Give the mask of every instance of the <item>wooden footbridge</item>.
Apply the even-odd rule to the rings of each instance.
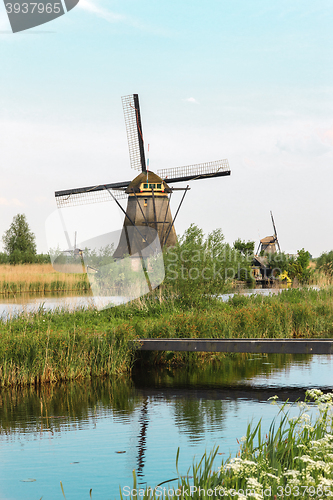
[[[250,339],[190,339],[186,338],[178,339],[163,339],[140,339],[135,342],[136,348],[140,350],[151,351],[174,351],[197,352],[218,352],[241,353],[257,353],[255,354],[268,353],[301,354],[333,354],[333,339],[258,339],[254,338]]]

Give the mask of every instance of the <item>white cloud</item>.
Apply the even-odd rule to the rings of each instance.
[[[91,0],[80,0],[78,7],[89,12],[93,13],[111,23],[116,22],[123,21],[125,18],[125,16],[111,12],[103,7],[102,7],[95,2]]]
[[[189,98],[184,99],[184,101],[191,103],[198,104],[200,103],[193,97],[189,97]]]

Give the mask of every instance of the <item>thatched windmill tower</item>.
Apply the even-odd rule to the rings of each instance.
[[[131,181],[125,181],[102,185],[58,191],[54,194],[59,208],[87,203],[111,200],[116,202],[124,214],[124,224],[119,243],[114,253],[114,258],[119,259],[126,255],[131,255],[139,253],[149,242],[152,233],[158,234],[161,247],[175,245],[177,240],[174,223],[189,186],[182,188],[174,188],[169,185],[179,182],[230,175],[230,169],[227,160],[223,160],[201,164],[162,170],[158,171],[158,175],[148,169],[150,165],[146,163],[138,94],[122,97],[129,149],[131,167],[140,170],[140,174]],[[170,197],[175,189],[185,191],[174,217],[173,218],[170,209]],[[123,209],[118,199],[128,197],[127,209]]]

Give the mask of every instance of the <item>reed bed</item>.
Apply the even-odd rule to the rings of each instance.
[[[59,311],[52,314],[41,311],[32,315],[25,315],[7,322],[3,322],[0,326],[0,357],[1,361],[0,372],[0,386],[7,386],[16,385],[20,386],[98,377],[123,373],[131,367],[132,351],[128,344],[131,332],[127,331],[125,336],[122,326],[109,328],[107,324],[98,325],[98,312],[92,311],[83,311],[74,313]]]
[[[35,384],[96,377],[130,371],[134,361],[146,364],[185,365],[221,361],[227,356],[222,353],[170,353],[142,352],[134,350],[135,339],[142,338],[333,338],[333,287],[325,290],[286,290],[277,295],[265,297],[236,295],[226,303],[216,300],[210,303],[209,307],[187,310],[171,300],[158,300],[158,294],[126,305],[99,311],[93,309],[70,312],[62,310],[47,313],[42,307],[36,314],[25,314],[7,321],[0,321],[0,382],[2,386]]]
[[[192,498],[196,500],[216,498],[239,499],[253,498],[257,500],[287,498],[291,500],[329,497],[333,495],[333,393],[325,394],[318,390],[309,390],[304,403],[299,403],[299,416],[290,418],[289,405],[285,404],[280,407],[279,415],[272,422],[267,434],[263,432],[261,420],[255,425],[249,424],[245,436],[240,439],[240,447],[236,457],[224,460],[218,470],[214,470],[214,461],[217,457],[218,449],[214,450],[210,453],[205,453],[199,462],[195,462],[185,476],[179,473],[178,468],[179,448],[176,457],[176,466],[178,478],[165,478],[157,487],[138,488],[135,472],[133,472],[133,488],[126,487],[120,488],[120,498],[131,500],[138,497],[145,500],[160,499],[170,500]],[[313,399],[315,403],[309,404]]]
[[[328,288],[324,290],[308,289],[287,289],[278,294],[264,297],[259,295],[248,296],[237,294],[224,303],[218,300],[203,308],[182,309],[176,305],[167,309],[168,305],[159,304],[157,300],[138,304],[127,305],[127,311],[132,317],[137,316],[135,323],[135,330],[140,337],[149,338],[159,337],[171,338],[175,337],[196,338],[202,337],[211,338],[300,338],[312,337],[328,338],[333,335],[333,288]],[[140,322],[140,315],[146,319]]]
[[[91,289],[86,274],[81,274],[59,273],[54,270],[51,264],[25,264],[12,266],[8,264],[4,264],[0,266],[0,294],[5,295],[9,295],[21,293],[43,293],[68,291],[73,292],[87,292]]]

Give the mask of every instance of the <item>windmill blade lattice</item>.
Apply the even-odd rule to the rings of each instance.
[[[133,95],[123,96],[122,101],[127,135],[131,168],[139,170],[146,172],[146,166],[144,150],[143,136],[139,104],[138,95],[134,93]]]
[[[82,188],[76,193],[71,192],[69,193],[65,191],[60,192],[56,192],[56,199],[57,207],[60,208],[70,207],[109,201],[114,201],[108,190],[103,186],[97,186],[94,188]],[[110,189],[114,197],[118,200],[123,199],[129,197],[123,190],[118,190]]]
[[[230,175],[230,169],[229,164],[227,159],[220,160],[211,162],[209,162],[182,167],[178,167],[167,169],[158,170],[158,175],[168,183],[179,182],[183,181],[201,179],[205,178],[222,176],[226,175]]]

